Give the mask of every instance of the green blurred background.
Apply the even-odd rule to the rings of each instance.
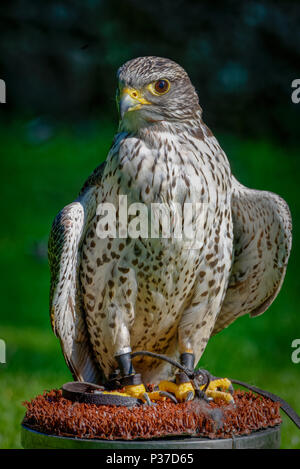
[[[291,102],[291,81],[300,77],[300,9],[298,1],[224,1],[220,2],[168,0],[157,2],[126,0],[121,3],[113,0],[64,1],[11,0],[0,5],[0,78],[6,80],[7,104],[0,104],[1,180],[1,226],[0,239],[1,281],[0,338],[6,342],[6,364],[0,364],[0,448],[20,448],[20,424],[25,411],[22,403],[45,390],[60,386],[71,378],[62,357],[59,345],[50,328],[48,312],[49,273],[47,261],[47,240],[53,218],[60,209],[74,199],[87,176],[105,158],[117,126],[117,115],[114,107],[115,77],[117,68],[126,60],[141,55],[158,55],[172,58],[185,67],[197,89],[205,121],[219,139],[231,162],[233,173],[245,186],[277,192],[289,203],[293,218],[293,249],[285,281],[279,297],[264,315],[254,319],[243,317],[211,340],[200,363],[216,375],[244,380],[280,395],[300,413],[299,390],[300,365],[292,362],[292,341],[300,336],[299,293],[300,285],[298,273],[300,228],[299,187],[299,106]],[[283,414],[282,448],[300,448],[300,432]]]

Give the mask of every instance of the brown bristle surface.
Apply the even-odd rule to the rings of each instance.
[[[118,439],[124,440],[147,439],[170,436],[190,435],[199,437],[218,438],[228,438],[239,435],[247,435],[254,431],[275,426],[281,423],[280,410],[280,404],[250,392],[238,390],[234,392],[235,407],[222,401],[208,404],[203,401],[196,400],[184,403],[175,404],[169,400],[161,401],[154,406],[143,405],[130,408],[124,407],[106,406],[73,402],[63,398],[61,390],[53,390],[43,394],[24,404],[27,409],[23,422],[24,425],[40,432],[53,435],[84,438],[113,440]]]

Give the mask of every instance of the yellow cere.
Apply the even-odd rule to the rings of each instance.
[[[127,94],[133,99],[137,101],[141,104],[151,104],[149,101],[144,98],[139,90],[133,88],[125,87],[122,91],[122,95],[123,97],[126,93]]]

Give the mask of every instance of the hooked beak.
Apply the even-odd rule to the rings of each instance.
[[[144,98],[139,91],[133,88],[127,88],[127,87],[122,90],[119,107],[120,111],[121,118],[122,120],[125,114],[125,113],[136,110],[140,109],[143,105],[152,104]]]

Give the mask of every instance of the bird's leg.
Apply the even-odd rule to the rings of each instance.
[[[191,396],[192,391],[187,395],[185,395],[185,400],[190,400],[195,396],[202,398],[206,397],[214,401],[224,400],[228,403],[233,403],[234,401],[233,396],[232,398],[233,387],[230,381],[226,378],[219,378],[213,377],[210,373],[205,370],[195,370],[195,377],[193,380],[193,395]],[[182,365],[191,370],[194,370],[195,355],[189,350],[182,353],[180,357]],[[180,373],[177,379],[179,382],[179,379],[184,380],[185,375],[185,382],[192,384],[184,373]]]
[[[140,399],[144,399],[144,395],[146,392],[145,386],[142,382],[141,375],[136,373],[133,367],[131,356],[131,349],[128,348],[129,350],[122,354],[116,356],[117,361],[119,366],[121,376],[120,383],[124,386],[126,394],[132,397],[135,397]]]
[[[120,386],[124,388],[124,395],[137,398],[142,400],[149,405],[152,405],[152,401],[164,400],[168,397],[177,402],[175,398],[171,395],[169,393],[158,390],[157,391],[147,392],[145,387],[142,381],[141,375],[135,372],[132,364],[131,353],[131,349],[124,353],[116,356],[116,359],[118,363],[120,378],[116,380]]]
[[[196,397],[207,401],[211,400],[216,401],[223,400],[229,403],[234,403],[234,400],[232,396],[233,387],[230,381],[226,378],[219,378],[213,377],[210,373],[205,370],[194,370],[195,355],[189,350],[180,354],[180,363],[194,376],[192,377],[182,371],[176,374],[176,378],[175,382],[169,381],[161,381],[159,385],[159,390],[170,392],[174,394],[178,402],[184,402],[192,400]]]
[[[193,352],[189,350],[180,354],[180,363],[184,366],[191,371],[193,371],[194,370],[195,356]]]
[[[118,368],[115,374],[116,378],[110,381],[110,387],[113,382],[118,383],[118,386],[124,388],[123,395],[133,397],[142,400],[149,405],[153,405],[153,401],[164,400],[168,398],[176,403],[178,402],[175,396],[169,392],[156,386],[157,389],[153,391],[147,391],[142,381],[141,375],[135,372],[132,364],[131,351],[128,346],[129,351],[122,354],[117,355],[116,359],[118,363]],[[117,390],[111,392],[120,394]]]
[[[181,364],[194,371],[194,377],[186,385],[192,386],[193,397],[197,397],[206,399],[210,398],[214,400],[224,399],[227,402],[232,402],[233,398],[230,392],[232,388],[230,381],[226,379],[220,380],[212,376],[205,370],[194,370],[195,362],[195,357],[192,351],[197,350],[202,353],[209,338],[209,332],[205,321],[199,327],[199,317],[203,318],[207,313],[211,307],[197,296],[193,300],[198,305],[188,308],[183,315],[178,330],[178,343],[179,347]],[[188,380],[187,376],[179,374],[177,380]],[[183,399],[191,398],[191,393],[183,395]],[[199,350],[199,343],[201,340],[201,349]]]
[[[119,387],[124,388],[124,392],[122,392],[123,395],[136,398],[141,400],[150,405],[152,404],[152,400],[157,400],[162,398],[159,392],[154,392],[148,393],[142,381],[141,375],[135,372],[132,362],[131,353],[131,348],[127,347],[125,352],[121,354],[116,355],[116,359],[118,364],[118,368],[117,373],[120,377],[118,377],[111,381],[110,386],[113,386],[113,382],[117,383]]]
[[[174,394],[178,402],[185,402],[193,399],[195,395],[195,390],[193,385],[189,377],[182,371],[177,373],[175,382],[169,381],[164,380],[159,383],[159,390],[166,392],[170,392]],[[194,369],[194,364],[195,358],[194,354],[190,349],[180,354],[180,363],[187,369],[192,373]]]
[[[131,353],[131,348],[127,346],[123,353],[116,355],[115,357],[118,364],[118,368],[112,373],[106,387],[108,389],[103,393],[107,394],[111,394],[120,396],[137,398],[147,402],[149,401],[144,384],[143,384],[141,379],[141,375],[136,373],[134,369],[132,364]]]
[[[128,351],[116,356],[116,359],[118,363],[120,371],[122,377],[127,377],[135,374],[135,371],[132,364],[131,355],[131,349],[128,348]]]
[[[169,398],[175,402],[186,402],[192,400],[196,397],[207,401],[212,400],[216,401],[220,400],[224,400],[228,403],[235,403],[232,394],[233,388],[231,382],[226,378],[214,378],[210,373],[205,370],[194,370],[195,356],[191,350],[180,353],[180,361],[186,372],[183,370],[176,374],[176,381],[170,381],[164,380],[159,383],[158,390],[147,392],[141,378],[141,375],[135,372],[132,364],[131,349],[128,347],[125,352],[116,356],[119,367],[115,378],[110,381],[110,389],[114,382],[118,388],[125,388],[120,392],[115,390],[110,393],[137,398],[150,405],[152,401],[163,400]]]

